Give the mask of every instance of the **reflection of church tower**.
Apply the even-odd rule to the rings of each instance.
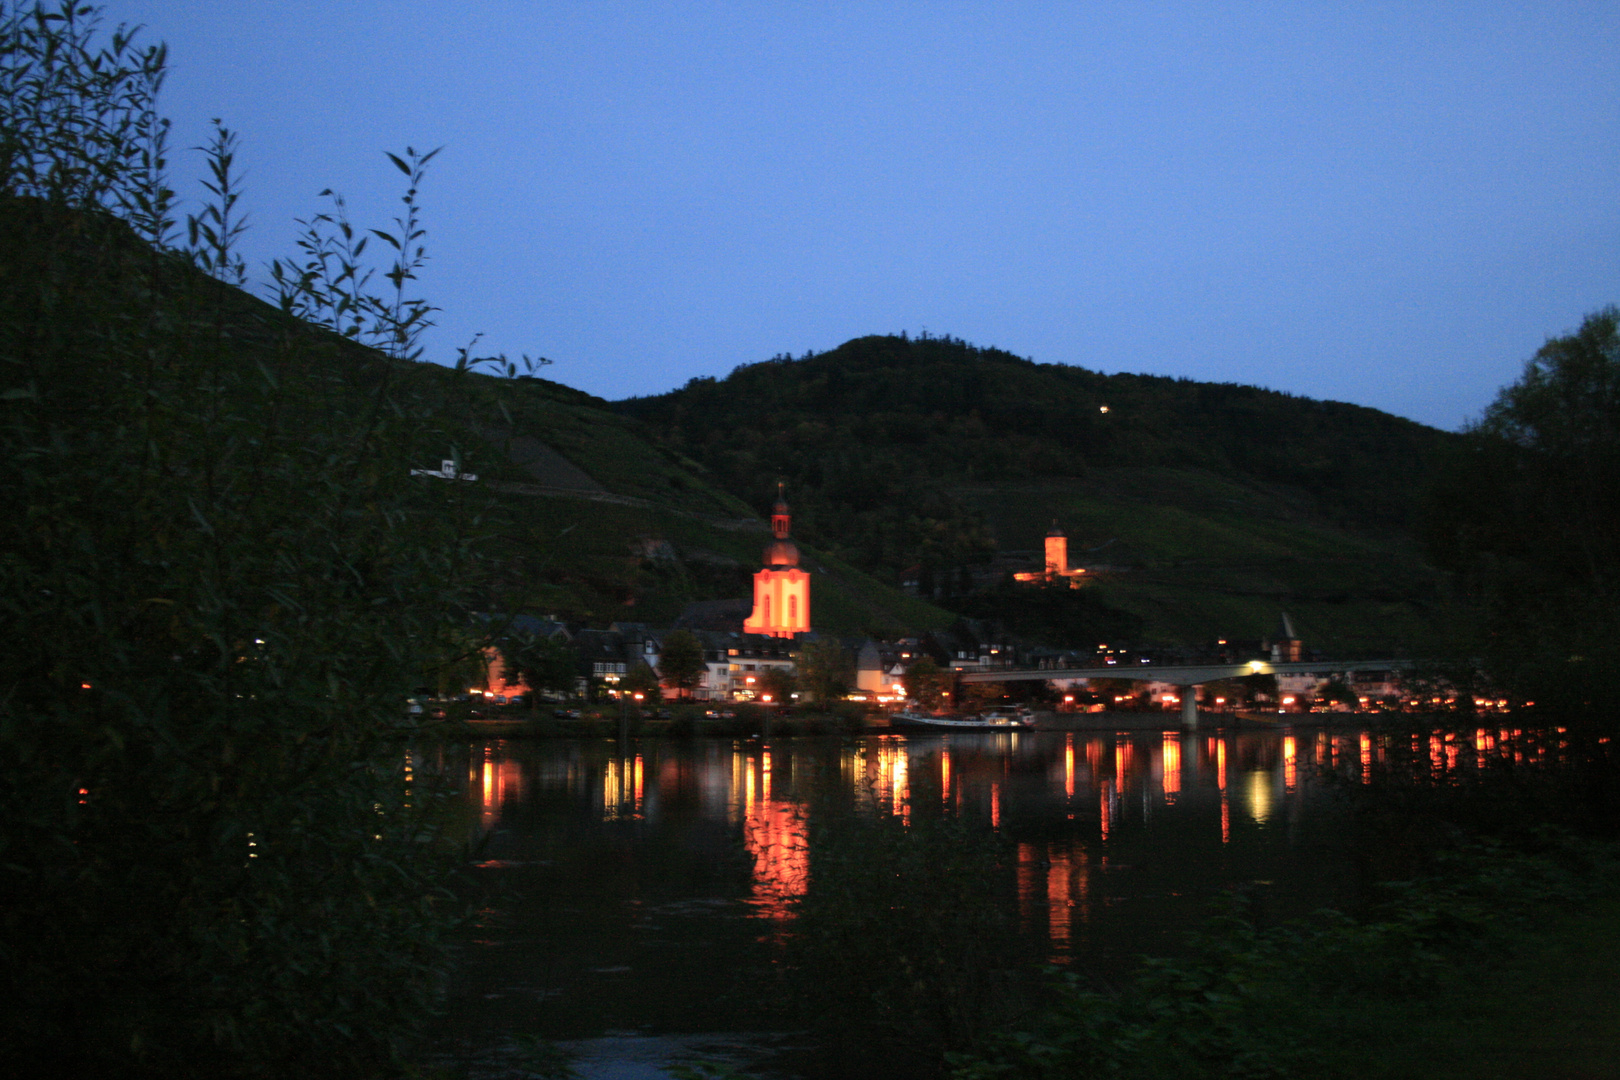
[[[810,581],[808,573],[799,568],[799,551],[790,538],[790,514],[779,484],[779,496],[774,506],[771,521],[773,539],[764,549],[765,568],[754,574],[754,598],[752,614],[743,627],[745,632],[787,638],[810,630]]]

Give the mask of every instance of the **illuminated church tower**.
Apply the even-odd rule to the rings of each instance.
[[[771,521],[773,540],[765,547],[763,560],[766,567],[754,575],[753,613],[743,625],[744,632],[786,638],[810,631],[810,575],[799,568],[799,551],[790,538],[790,514],[779,484],[779,496],[774,506]]]

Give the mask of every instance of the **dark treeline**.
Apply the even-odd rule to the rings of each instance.
[[[1580,713],[1608,711],[1613,675],[1620,667],[1620,310],[1610,306],[1587,317],[1578,330],[1551,340],[1528,362],[1522,379],[1503,389],[1483,417],[1444,458],[1429,489],[1423,531],[1434,558],[1452,574],[1477,617],[1475,646],[1491,674],[1528,698]]]
[[[1087,475],[1089,470],[1119,466],[1183,466],[1298,490],[1328,519],[1385,528],[1410,525],[1431,458],[1449,439],[1444,433],[1364,407],[1311,400],[1253,387],[1138,375],[1105,375],[1075,367],[1039,363],[951,338],[872,336],[853,340],[827,353],[742,366],[723,380],[700,378],[667,395],[621,402],[618,408],[645,421],[667,444],[707,466],[734,492],[759,492],[764,479],[784,478],[792,491],[804,536],[875,572],[894,574],[913,564],[947,568],[984,560],[993,547],[980,516],[950,492],[953,484]]]

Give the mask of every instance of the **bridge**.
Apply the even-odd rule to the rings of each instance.
[[[963,683],[1109,678],[1141,682],[1152,681],[1171,683],[1179,688],[1182,727],[1194,728],[1198,725],[1196,687],[1204,683],[1253,675],[1286,674],[1334,675],[1362,671],[1410,670],[1416,662],[1402,659],[1346,661],[1275,662],[1256,660],[1185,665],[1127,664],[1078,668],[1044,669],[1010,668],[959,671],[958,676]]]

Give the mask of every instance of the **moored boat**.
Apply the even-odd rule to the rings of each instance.
[[[891,727],[969,731],[1021,730],[1033,727],[1034,715],[1024,708],[993,708],[972,716],[930,714],[917,709],[903,709],[890,716]]]

